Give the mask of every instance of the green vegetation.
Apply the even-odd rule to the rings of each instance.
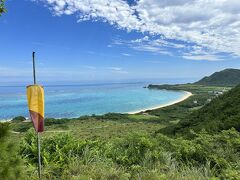
[[[205,130],[210,133],[215,133],[224,130],[232,128],[232,127],[240,131],[240,99],[237,97],[240,97],[240,85],[239,85],[228,92],[218,97],[213,99],[212,102],[206,105],[202,108],[190,114],[189,117],[183,120],[179,123],[178,124],[171,127],[171,126],[166,128],[169,132],[169,134],[174,134],[179,133],[184,134],[189,133],[190,130],[195,130],[193,131],[198,132],[204,129]]]
[[[194,84],[209,86],[235,86],[239,84],[240,84],[240,70],[238,69],[226,69],[224,70],[219,72],[215,72],[215,73],[208,77],[205,77],[199,81]]]
[[[45,119],[45,131],[42,136],[48,136],[52,134],[70,133],[73,137],[81,139],[92,139],[96,138],[103,139],[109,139],[117,137],[123,137],[135,132],[145,133],[149,134],[153,133],[161,128],[165,127],[165,125],[160,123],[156,123],[158,117],[152,116],[136,115],[120,114],[114,113],[111,113],[100,116],[83,116],[79,118],[71,119],[57,119],[49,118]],[[14,135],[18,132],[18,136],[24,135],[28,130],[32,128],[32,124],[29,120],[21,123],[15,122],[11,122],[11,130],[16,133],[12,134]]]
[[[180,90],[184,91],[188,91],[192,93],[193,94],[191,97],[184,101],[174,105],[167,107],[159,109],[148,111],[147,112],[151,115],[153,115],[158,116],[161,121],[167,123],[167,125],[171,125],[171,122],[175,123],[188,118],[192,112],[201,108],[207,104],[208,104],[220,94],[230,90],[232,88],[228,87],[204,86],[192,84],[179,84],[177,85],[149,85],[148,88],[153,89],[162,89],[178,91]]]
[[[21,122],[26,121],[26,118],[22,116],[16,116],[18,117],[14,117],[11,121],[17,123],[17,122]]]
[[[240,85],[234,88],[218,86],[206,86],[194,84],[184,84],[180,85],[149,85],[150,89],[182,90],[192,92],[192,96],[183,102],[167,107],[136,114],[126,114],[110,113],[99,116],[95,115],[69,119],[60,119],[46,118],[45,123],[45,132],[41,134],[42,149],[43,179],[107,179],[111,180],[124,179],[162,180],[175,179],[189,180],[202,179],[227,179],[238,180],[240,176],[240,101]],[[0,123],[0,179],[37,179],[37,149],[36,135],[32,127],[32,123],[23,117],[16,117],[9,123]]]
[[[23,178],[23,161],[19,154],[18,153],[18,149],[20,147],[15,144],[18,142],[14,142],[13,139],[9,139],[8,135],[9,131],[9,123],[0,123],[0,179],[12,179]]]
[[[5,0],[0,0],[0,15],[1,17],[2,13],[6,12],[5,3],[4,5]]]
[[[180,138],[173,139],[161,134],[154,136],[146,134],[133,133],[127,136],[118,138],[114,138],[110,140],[106,139],[100,139],[96,138],[87,140],[75,138],[68,133],[47,136],[42,138],[42,161],[44,168],[44,178],[49,179],[135,179],[206,179],[216,177],[223,179],[228,178],[236,179],[239,177],[240,145],[240,134],[236,130],[232,129],[231,130],[223,131],[215,135],[211,135],[204,132],[198,134],[194,134],[194,138],[191,140]],[[27,164],[25,165],[27,170],[24,175],[31,179],[36,179],[37,175],[36,167],[37,161],[36,136],[32,128],[26,133],[21,145],[19,153],[26,160]]]

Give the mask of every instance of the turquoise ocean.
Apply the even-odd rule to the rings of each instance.
[[[63,85],[45,86],[45,117],[64,118],[69,118],[78,117],[84,115],[90,115],[94,114],[99,115],[111,112],[122,113],[137,111],[143,109],[155,107],[159,105],[163,105],[177,100],[183,97],[186,92],[161,90],[151,90],[147,88],[142,88],[147,84],[141,83],[111,83],[107,84],[74,85]],[[28,117],[28,110],[26,96],[26,86],[5,86],[0,88],[0,120],[10,119],[16,116],[21,116]]]

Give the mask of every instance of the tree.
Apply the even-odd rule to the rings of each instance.
[[[0,15],[1,17],[2,13],[6,12],[5,6],[4,5],[4,1],[6,0],[0,0]]]

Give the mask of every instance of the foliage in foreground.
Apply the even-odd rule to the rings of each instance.
[[[9,125],[8,123],[0,123],[0,179],[7,180],[15,179],[23,177],[23,168],[22,160],[18,154],[17,151],[17,147],[15,144],[15,143],[8,139]]]
[[[190,140],[179,138],[173,139],[160,134],[155,137],[141,134],[133,134],[123,138],[117,138],[111,141],[97,140],[81,140],[75,139],[67,134],[60,135],[56,136],[46,137],[42,139],[42,161],[44,168],[44,177],[48,179],[58,178],[67,179],[122,179],[204,179],[214,177],[238,179],[240,170],[240,134],[236,130],[232,129],[214,135],[210,135],[204,132],[197,134],[193,133],[194,138]],[[31,179],[35,177],[37,172],[35,167],[37,163],[37,152],[35,135],[33,131],[29,131],[26,135],[24,141],[21,146],[20,154],[27,160],[28,175]]]

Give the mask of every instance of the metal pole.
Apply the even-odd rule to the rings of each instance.
[[[38,149],[38,174],[39,180],[41,180],[41,157],[40,152],[41,154],[40,149],[41,151],[40,146],[40,135],[37,131],[37,135]]]
[[[36,80],[35,69],[35,52],[32,53],[33,61],[33,72],[34,84],[36,84]]]
[[[38,152],[38,174],[39,180],[41,179],[41,155],[40,136],[39,132],[37,132],[37,138]],[[36,80],[35,69],[35,52],[32,53],[33,61],[33,71],[34,85],[36,84]]]

